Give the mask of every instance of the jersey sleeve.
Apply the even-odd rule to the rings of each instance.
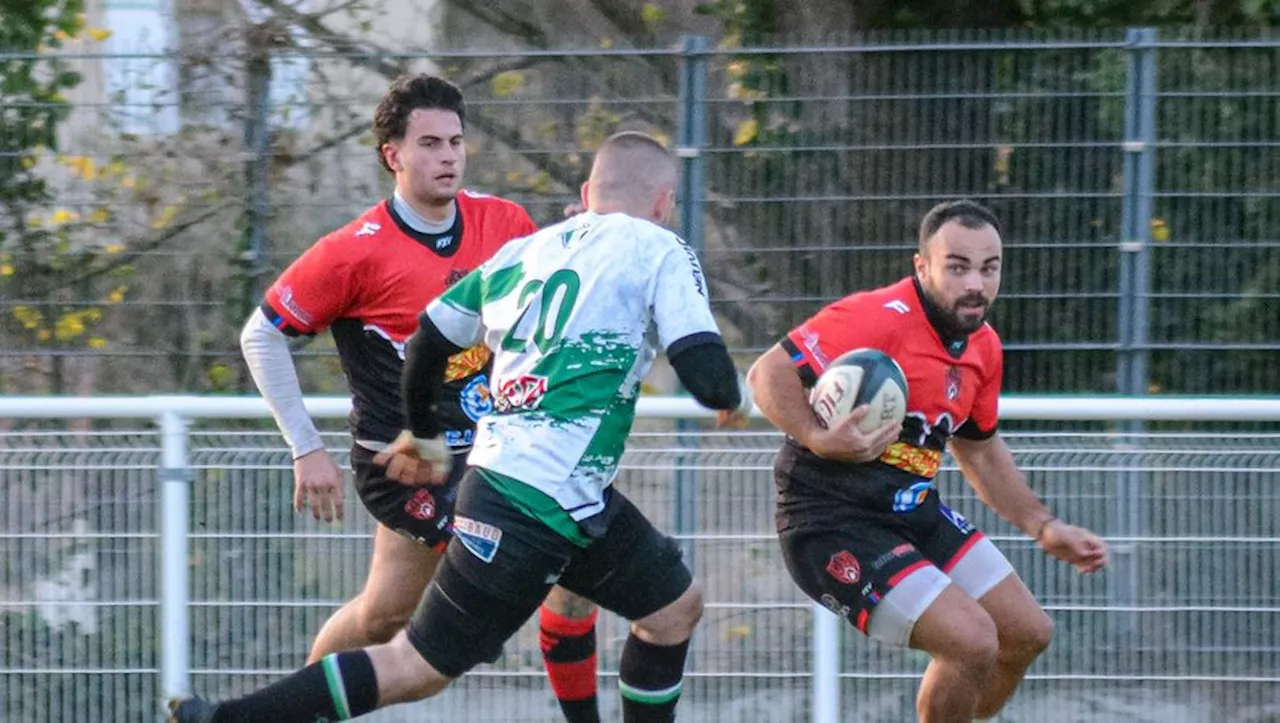
[[[693,249],[682,241],[675,241],[659,263],[654,291],[650,304],[660,346],[670,358],[690,346],[720,338],[720,332],[709,305],[707,285],[701,266]]]
[[[956,432],[956,436],[972,440],[981,440],[989,438],[996,433],[998,425],[998,404],[1002,387],[1003,369],[1003,352],[1001,344],[996,340],[987,359],[988,372],[979,391],[968,419]]]
[[[333,322],[358,303],[360,288],[359,270],[362,264],[347,239],[329,237],[321,239],[287,267],[267,291],[261,309],[269,322],[289,336],[310,335],[323,331]]]
[[[882,315],[879,307],[862,303],[856,296],[850,296],[832,303],[789,332],[779,343],[790,356],[806,387],[813,385],[833,359],[856,348],[867,347],[884,349],[889,337],[891,320],[877,318]]]
[[[467,349],[481,342],[484,332],[481,316],[483,297],[485,264],[469,273],[429,304],[425,312],[443,336],[460,348]]]

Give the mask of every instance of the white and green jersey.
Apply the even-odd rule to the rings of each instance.
[[[427,314],[445,337],[465,349],[483,340],[494,353],[491,386],[495,411],[480,420],[469,463],[530,485],[554,499],[576,521],[603,510],[603,492],[613,480],[632,424],[641,382],[659,351],[694,335],[719,334],[708,304],[706,283],[694,252],[676,235],[655,224],[621,214],[601,215],[587,212],[508,244],[494,257],[454,285],[428,307]]]

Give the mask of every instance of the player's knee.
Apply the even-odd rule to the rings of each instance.
[[[1055,628],[1053,621],[1043,610],[1037,610],[1035,615],[1026,623],[1020,627],[1016,635],[1008,636],[1007,650],[1001,649],[1002,656],[1010,656],[1028,664],[1042,654],[1051,644],[1054,636]]]
[[[376,601],[364,599],[358,612],[357,620],[362,636],[371,643],[384,643],[390,641],[405,627],[412,613],[412,609],[404,609],[384,604],[380,604]]]
[[[554,586],[544,601],[544,607],[556,614],[570,619],[579,620],[590,618],[595,614],[597,609],[595,603],[558,586]]]
[[[689,639],[701,618],[704,607],[701,587],[694,581],[676,600],[654,613],[633,623],[633,630],[640,637],[648,642],[658,645],[675,645]]]
[[[995,667],[999,653],[999,641],[996,627],[989,615],[979,609],[977,614],[967,617],[963,628],[955,632],[955,643],[948,652],[946,657],[968,669],[976,679],[984,679]]]

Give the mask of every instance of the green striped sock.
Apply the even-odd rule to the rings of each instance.
[[[337,654],[329,654],[322,659],[322,666],[324,671],[329,693],[339,720],[349,720],[352,716],[347,694],[338,660]]]

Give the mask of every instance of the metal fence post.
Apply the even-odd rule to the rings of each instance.
[[[1117,362],[1117,392],[1138,397],[1147,394],[1149,384],[1148,373],[1149,310],[1151,277],[1150,234],[1153,211],[1156,140],[1156,31],[1152,28],[1132,28],[1127,31],[1128,71],[1123,149],[1124,153],[1120,251],[1120,351]],[[1141,506],[1143,473],[1126,464],[1129,469],[1119,474],[1117,519],[1125,536],[1140,537],[1143,533]],[[1136,542],[1115,549],[1117,566],[1113,596],[1118,605],[1131,608],[1137,604],[1141,585]],[[1125,435],[1120,444],[1122,449],[1136,449],[1131,440],[1146,426],[1141,420],[1127,420],[1120,426]],[[1122,613],[1119,628],[1123,640],[1131,638],[1138,631],[1137,613]]]
[[[677,102],[676,155],[680,159],[681,171],[677,202],[680,214],[681,236],[695,251],[701,253],[703,249],[702,201],[704,170],[702,151],[706,143],[705,105],[707,82],[707,38],[700,36],[682,37]],[[675,500],[674,517],[676,534],[686,535],[696,531],[697,472],[687,469],[687,462],[696,461],[696,454],[691,456],[680,455],[676,461]],[[680,418],[676,423],[679,446],[695,449],[701,445],[695,422]],[[695,544],[686,538],[682,544],[688,564],[693,567]]]
[[[823,606],[816,603],[812,605],[813,614],[812,647],[812,690],[811,723],[837,723],[841,720],[840,711],[840,669],[841,631],[842,619]]]
[[[159,478],[161,489],[160,521],[161,565],[160,626],[162,643],[160,660],[161,692],[166,698],[190,693],[190,677],[189,575],[188,570],[190,521],[189,516],[190,487],[192,476],[189,466],[187,420],[175,410],[168,410],[159,417],[162,451]]]

